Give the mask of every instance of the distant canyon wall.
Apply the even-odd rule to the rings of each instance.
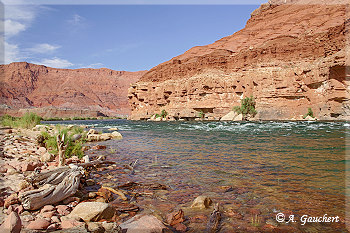
[[[310,107],[318,119],[325,120],[350,120],[349,84],[350,80],[349,37],[349,28],[350,24],[349,9],[346,1],[335,1],[339,4],[323,4],[319,1],[271,1],[253,12],[245,28],[230,36],[221,39],[210,45],[191,48],[185,53],[155,67],[143,75],[140,80],[129,88],[128,96],[132,111],[130,118],[134,120],[149,119],[156,113],[160,114],[163,109],[167,111],[169,120],[190,119],[197,119],[202,111],[206,120],[218,120],[224,115],[231,111],[233,106],[239,106],[242,98],[253,95],[256,100],[257,120],[282,120],[301,119]]]
[[[41,115],[48,117],[70,117],[74,116],[89,117],[96,117],[102,115],[112,116],[119,115],[127,115],[131,112],[127,97],[127,90],[131,83],[135,83],[146,71],[133,72],[117,71],[104,68],[100,69],[59,69],[23,62],[18,62],[5,65],[0,65],[0,72],[1,76],[0,83],[0,112],[3,114],[8,113],[14,115],[21,115],[27,111],[34,111]]]

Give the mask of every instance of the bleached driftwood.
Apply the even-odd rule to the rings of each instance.
[[[45,184],[42,188],[25,192],[20,194],[19,198],[23,205],[24,209],[31,210],[35,210],[49,204],[54,204],[59,202],[76,193],[80,183],[80,179],[84,172],[84,169],[81,167],[76,167],[72,168],[68,167],[62,167],[48,172],[48,174],[39,174],[37,178],[31,179],[41,184]]]
[[[35,174],[32,176],[27,178],[27,181],[34,185],[54,184],[58,184],[59,182],[57,183],[53,183],[53,180],[55,180],[55,178],[59,176],[62,177],[61,174],[63,174],[71,169],[70,167],[66,166],[65,167],[61,167],[47,172],[36,174]]]
[[[58,153],[59,162],[58,166],[60,167],[65,165],[65,152],[67,148],[68,144],[65,144],[64,140],[65,138],[65,134],[62,135],[62,138],[58,133],[56,140],[57,141]]]

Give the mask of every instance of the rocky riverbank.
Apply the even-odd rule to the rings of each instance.
[[[39,145],[37,139],[40,134],[40,129],[48,129],[53,130],[53,127],[43,126],[38,126],[31,130],[3,128],[0,132],[0,146],[1,150],[0,171],[0,216],[1,230],[5,232],[115,232],[128,229],[133,232],[161,232],[165,230],[183,232],[189,228],[183,223],[185,220],[184,211],[176,207],[176,205],[160,204],[159,211],[154,212],[148,205],[155,196],[163,192],[168,192],[167,187],[159,183],[147,184],[132,182],[127,182],[116,187],[113,183],[102,183],[102,178],[118,178],[108,175],[111,170],[119,170],[120,174],[132,176],[137,161],[131,164],[118,165],[109,161],[101,161],[105,158],[97,153],[107,147],[94,143],[90,145],[85,145],[84,150],[90,156],[80,159],[75,156],[67,159],[65,169],[74,169],[78,167],[84,167],[84,174],[80,178],[79,188],[74,194],[62,200],[53,200],[47,201],[46,197],[39,196],[29,201],[40,203],[35,207],[24,197],[32,192],[36,192],[40,194],[42,190],[48,190],[48,186],[57,188],[63,181],[57,185],[57,183],[45,181],[45,185],[35,181],[40,176],[57,171],[58,161],[46,148]],[[91,128],[86,138],[90,141],[98,141],[113,138],[121,139],[121,135],[117,132],[101,134]],[[192,208],[210,210],[208,209],[212,202],[209,197],[201,196],[192,203]],[[192,221],[204,223],[209,218],[201,215]],[[53,193],[46,193],[47,197]],[[162,216],[161,212],[167,214]]]

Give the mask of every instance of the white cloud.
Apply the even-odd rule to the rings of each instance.
[[[58,68],[67,68],[72,66],[75,65],[67,60],[58,58],[59,57],[55,57],[51,59],[43,59],[42,61],[38,62],[32,61],[32,63],[44,65],[49,67]]]
[[[4,51],[5,49],[4,58],[4,63],[7,64],[12,62],[16,62],[21,60],[22,58],[21,54],[20,56],[20,51],[18,45],[16,44],[12,44],[5,42],[4,45]]]
[[[29,52],[34,53],[42,53],[40,54],[51,53],[53,52],[62,46],[47,44],[49,43],[44,43],[42,44],[38,44],[31,48],[25,49]]]
[[[4,0],[5,8],[5,16],[2,23],[4,24],[5,30],[5,35],[7,38],[18,35],[20,33],[26,30],[31,24],[34,19],[38,13],[42,8],[41,6],[30,5],[26,5],[26,1],[18,0],[10,3],[8,0]],[[12,4],[16,4],[17,5],[12,5]]]
[[[68,20],[68,24],[69,23],[72,25],[77,26],[82,24],[85,19],[85,18],[77,14],[74,14],[71,19]]]
[[[31,0],[2,0],[5,7],[4,17],[0,17],[0,33],[5,37],[0,39],[0,46],[5,50],[0,54],[3,58],[1,62],[5,63],[5,64],[18,61],[29,60],[31,53],[49,53],[54,51],[61,46],[51,45],[46,43],[37,45],[32,48],[25,48],[19,43],[14,43],[13,38],[17,36],[22,32],[28,29],[31,25],[36,17],[44,10],[48,10],[51,8],[48,7],[32,3]],[[62,60],[60,65],[69,65],[69,62],[64,63],[65,60]]]
[[[31,22],[35,17],[37,13],[39,7],[37,6],[31,5],[27,5],[25,1],[16,3],[18,4],[13,5],[7,4],[5,0],[5,18],[8,19],[17,20],[27,22]]]
[[[17,21],[14,21],[10,19],[6,19],[4,23],[5,35],[6,37],[10,37],[18,34],[26,29],[26,25]]]

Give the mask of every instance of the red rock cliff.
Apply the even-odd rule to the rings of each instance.
[[[100,69],[59,69],[22,62],[0,65],[0,72],[1,76],[0,83],[0,104],[9,106],[14,109],[37,107],[35,108],[54,107],[61,109],[70,109],[69,114],[74,115],[74,110],[79,110],[76,112],[79,116],[83,110],[99,111],[107,115],[111,115],[120,114],[124,115],[129,113],[130,109],[127,98],[127,89],[131,83],[138,81],[145,71],[134,72],[116,71],[104,68]]]
[[[168,119],[189,119],[198,118],[200,112],[204,112],[207,120],[218,120],[235,106],[240,105],[240,101],[243,97],[253,95],[257,103],[257,119],[268,120],[275,120],[298,119],[311,107],[316,117],[323,120],[350,119],[349,91],[348,86],[350,78],[349,69],[349,27],[350,23],[347,6],[348,1],[327,1],[327,5],[315,0],[299,0],[279,1],[275,0],[263,5],[252,13],[244,29],[230,36],[221,39],[210,45],[191,48],[185,53],[155,67],[146,73],[137,84],[130,87],[128,96],[132,111],[130,119],[149,119],[154,113],[160,113],[164,108],[168,113]]]

